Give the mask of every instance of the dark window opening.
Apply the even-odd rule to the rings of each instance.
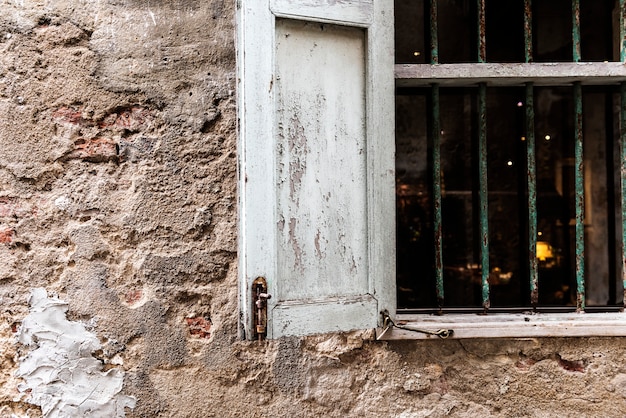
[[[534,0],[531,7],[532,25],[532,62],[568,62],[573,60],[573,32],[572,0]],[[478,13],[476,0],[438,0],[437,5],[438,16],[437,23],[438,53],[439,63],[467,63],[478,62]],[[524,62],[525,39],[524,34],[524,0],[485,0],[485,37],[487,62]],[[580,0],[580,40],[582,61],[619,61],[619,31],[618,6],[616,0]],[[419,0],[395,0],[395,11],[396,63],[429,63],[431,59],[431,33],[429,1]]]
[[[487,202],[489,310],[542,308],[575,309],[581,305],[577,298],[576,257],[576,198],[584,196],[584,286],[585,308],[623,306],[620,188],[620,86],[582,86],[582,94],[577,97],[572,86],[533,86],[535,207],[529,207],[528,117],[525,86],[503,87],[487,87],[485,107],[481,110],[478,87],[438,87],[438,135],[440,159],[441,206],[435,205],[433,147],[433,92],[431,88],[404,88],[397,91],[396,106],[397,288],[399,309],[438,311],[447,308],[484,309],[481,252],[479,121],[482,114],[486,117],[486,140]],[[442,63],[476,63],[479,49],[476,1],[461,0],[437,1],[437,62]],[[534,1],[532,7],[532,60],[536,62],[573,62],[572,0]],[[524,1],[485,0],[486,62],[525,62]],[[602,1],[580,0],[580,47],[582,61],[615,61],[619,58],[618,2],[612,0]],[[433,59],[429,1],[396,0],[396,62],[400,64],[427,64]],[[529,220],[536,217],[536,269],[538,277],[538,299],[532,302]],[[582,106],[582,184],[576,185],[576,109]],[[437,282],[436,211],[441,217],[442,284]]]

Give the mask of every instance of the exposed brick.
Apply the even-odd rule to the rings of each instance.
[[[1,227],[0,230],[0,243],[3,244],[8,244],[12,243],[15,235],[15,231],[13,229],[5,227]]]
[[[132,107],[123,108],[107,115],[99,122],[84,117],[81,108],[62,107],[53,112],[52,116],[55,123],[74,125],[82,127],[97,127],[103,130],[107,130],[111,129],[115,130],[123,129],[136,132],[146,127],[153,118],[152,112],[150,110],[140,106],[130,106]]]
[[[85,125],[87,121],[83,118],[81,110],[67,107],[62,107],[53,112],[52,117],[56,122],[74,125]]]
[[[580,360],[575,360],[573,361],[562,359],[559,355],[558,359],[559,365],[564,369],[568,371],[577,372],[581,372],[581,373],[585,371],[585,367],[584,362]]]
[[[150,110],[139,106],[132,106],[132,107],[120,110],[105,117],[99,125],[101,129],[111,128],[126,129],[132,131],[138,131],[145,127],[150,121],[152,116]]]
[[[114,141],[108,138],[96,137],[98,138],[86,139],[81,139],[76,142],[74,151],[69,156],[73,158],[78,158],[93,162],[97,162],[106,161],[116,157],[117,156],[116,145]]]
[[[138,289],[128,291],[125,295],[125,300],[128,305],[132,305],[138,302],[142,299],[143,295],[143,294],[142,290]]]
[[[531,358],[526,357],[522,357],[515,363],[515,367],[519,370],[525,372],[530,370],[530,369],[537,361]]]
[[[211,334],[210,335],[211,324],[210,320],[203,317],[194,317],[192,318],[186,318],[186,322],[189,328],[190,334],[195,337],[202,338],[210,338]]]

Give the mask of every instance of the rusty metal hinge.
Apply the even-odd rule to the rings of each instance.
[[[268,292],[267,282],[264,277],[257,277],[252,284],[252,297],[254,305],[253,307],[254,317],[254,338],[261,342],[267,335],[267,300],[271,298],[271,296]]]

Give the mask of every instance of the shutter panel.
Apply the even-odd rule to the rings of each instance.
[[[378,326],[381,310],[395,311],[395,223],[393,102],[393,1],[364,0],[242,0],[239,12],[239,47],[238,56],[240,136],[240,243],[239,268],[244,329],[249,337],[252,327],[251,283],[259,276],[265,277],[272,297],[268,302],[268,338],[369,328]]]

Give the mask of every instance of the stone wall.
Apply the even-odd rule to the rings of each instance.
[[[621,339],[576,339],[374,342],[368,332],[282,339],[261,344],[238,340],[237,278],[235,53],[233,0],[0,0],[0,417],[89,416],[161,417],[289,417],[304,416],[359,417],[522,416],[537,417],[622,416],[626,410],[626,343]]]

